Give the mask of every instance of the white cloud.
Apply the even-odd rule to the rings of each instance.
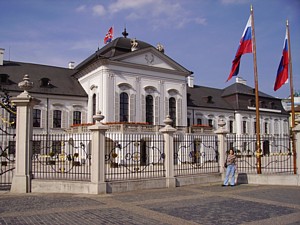
[[[249,2],[249,0],[221,0],[221,3],[224,4],[244,4]]]
[[[124,17],[128,20],[132,20],[143,19],[148,21],[154,29],[159,29],[157,28],[172,26],[177,28],[181,28],[190,23],[194,23],[200,25],[206,25],[206,19],[198,16],[199,15],[192,15],[192,12],[185,9],[179,2],[163,0],[118,0],[108,5],[108,12],[112,15],[119,13],[125,12],[128,14]]]
[[[109,5],[109,11],[112,13],[117,13],[117,12],[129,9],[138,9],[146,6],[147,5],[152,4],[156,4],[156,2],[160,2],[161,1],[149,0],[117,0],[117,1]]]
[[[106,11],[103,5],[95,5],[92,10],[94,15],[103,16],[106,14]]]
[[[77,12],[84,12],[86,9],[86,5],[82,5],[78,7],[74,10]]]

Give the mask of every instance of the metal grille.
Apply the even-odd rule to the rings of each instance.
[[[34,179],[55,179],[78,180],[90,180],[91,158],[91,153],[90,149],[91,141],[91,133],[63,134],[34,134],[32,141],[32,170]]]
[[[261,172],[264,174],[278,174],[282,173],[289,174],[293,174],[294,170],[293,159],[293,153],[291,149],[291,140],[289,136],[280,135],[261,135],[260,139],[261,145],[262,150],[260,155],[261,159]],[[237,157],[237,168],[239,173],[257,173],[257,166],[256,143],[256,136],[250,135],[234,135],[230,134],[226,137],[227,141],[228,149],[232,148],[235,152]]]
[[[219,168],[218,163],[219,159],[217,135],[210,135],[188,134],[176,134],[174,137],[174,161],[175,175],[177,176],[194,174],[205,173],[212,173],[219,172]]]
[[[11,185],[15,167],[15,156],[16,150],[15,145],[16,141],[15,140],[16,134],[15,130],[16,124],[16,110],[15,106],[11,104],[8,93],[4,91],[1,95],[0,106],[0,115],[1,119],[0,124],[0,167],[1,165],[0,172],[0,190],[9,190]]]
[[[106,181],[119,180],[146,179],[148,178],[165,177],[164,157],[165,159],[164,150],[164,140],[162,135],[154,133],[142,134],[134,134],[106,133],[105,166],[106,169],[105,176]]]

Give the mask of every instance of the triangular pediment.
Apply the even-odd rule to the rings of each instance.
[[[127,63],[152,67],[160,68],[164,69],[177,71],[184,72],[189,72],[189,71],[164,54],[160,52],[154,48],[151,47],[146,49],[138,50],[112,58],[110,59],[112,60]]]

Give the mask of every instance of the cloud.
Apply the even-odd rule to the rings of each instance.
[[[226,5],[231,4],[244,4],[249,2],[249,0],[221,0],[221,3]]]
[[[95,5],[92,9],[94,15],[103,16],[106,14],[106,11],[104,6],[102,5]]]
[[[192,15],[192,12],[186,9],[178,2],[163,0],[138,0],[140,1],[132,0],[118,0],[108,5],[107,10],[109,14],[113,16],[117,14],[126,13],[125,18],[128,20],[132,20],[142,19],[148,21],[155,30],[162,27],[170,27],[181,28],[190,23],[194,23],[200,25],[206,25],[206,19],[198,16],[199,15]]]
[[[82,12],[86,11],[86,5],[82,5],[78,7],[74,10],[77,12]]]

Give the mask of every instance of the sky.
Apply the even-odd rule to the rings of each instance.
[[[129,34],[128,38],[133,38],[149,43],[155,47],[159,42],[164,46],[165,54],[187,69],[194,72],[196,85],[218,88],[224,88],[235,82],[235,77],[226,82],[244,29],[250,14],[250,6],[253,5],[257,60],[258,84],[259,90],[274,97],[287,98],[290,94],[290,84],[284,84],[276,93],[273,89],[279,64],[281,58],[286,28],[286,19],[289,23],[292,60],[293,85],[296,92],[300,91],[300,0],[9,0],[0,0],[1,9],[0,20],[0,48],[5,48],[4,60],[42,64],[68,68],[68,62],[73,61],[77,65],[104,45],[103,39],[109,28],[114,26],[114,38],[121,37],[125,26]],[[239,76],[247,81],[247,85],[254,87],[254,74],[253,53],[242,55]]]

